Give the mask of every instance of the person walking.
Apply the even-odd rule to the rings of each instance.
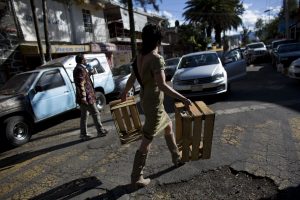
[[[89,113],[91,114],[95,125],[97,130],[97,136],[101,137],[105,136],[108,132],[103,126],[101,122],[100,114],[96,106],[96,97],[94,89],[93,84],[90,78],[90,73],[86,66],[88,66],[83,54],[79,54],[74,58],[77,64],[73,72],[73,76],[76,88],[76,101],[80,106],[81,113],[80,126],[80,138],[83,140],[88,140],[91,136],[87,134],[87,122]]]
[[[144,187],[150,183],[150,178],[144,179],[143,174],[143,169],[145,165],[148,153],[150,149],[153,138],[159,132],[164,130],[165,141],[172,156],[172,161],[175,166],[179,166],[183,164],[175,140],[174,133],[172,127],[172,122],[165,110],[163,105],[164,99],[164,93],[183,102],[187,109],[191,105],[191,101],[178,93],[166,83],[164,70],[165,66],[163,57],[158,54],[158,48],[161,44],[162,36],[161,31],[159,26],[152,24],[147,24],[142,31],[142,47],[140,55],[138,55],[133,65],[134,70],[131,74],[121,95],[121,100],[125,102],[128,92],[137,78],[141,86],[140,96],[142,109],[144,110],[145,120],[142,130],[143,135],[141,144],[135,155],[131,176],[131,184],[135,187]]]

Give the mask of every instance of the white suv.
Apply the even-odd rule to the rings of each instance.
[[[265,59],[268,55],[268,51],[265,44],[262,42],[258,42],[254,43],[251,43],[246,46],[245,54],[246,58],[247,64],[250,64],[258,60],[259,59]]]

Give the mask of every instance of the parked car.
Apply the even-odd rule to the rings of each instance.
[[[290,44],[282,44],[278,46],[275,56],[276,67],[277,71],[284,73],[287,73],[287,69],[292,62],[298,58],[300,58],[300,43],[292,43]]]
[[[268,55],[268,51],[265,44],[262,42],[258,42],[254,43],[251,43],[247,45],[246,44],[246,49],[244,54],[246,59],[247,64],[250,64],[260,59],[262,60],[266,59]]]
[[[166,65],[165,70],[166,79],[167,81],[171,80],[171,79],[173,76],[176,70],[176,68],[180,60],[180,57],[176,57],[174,58],[170,58],[165,60],[165,67]]]
[[[51,118],[71,110],[79,108],[77,107],[75,95],[75,85],[73,81],[73,72],[75,60],[75,56],[69,56],[56,60],[54,60],[42,66],[35,70],[17,74],[7,81],[0,89],[0,113],[1,137],[14,146],[19,146],[29,141],[33,132],[35,123]],[[105,94],[114,90],[114,84],[111,72],[104,54],[93,54],[85,56],[90,65],[95,69],[96,73],[94,76],[94,83],[97,99],[97,107],[101,110],[106,102]]]
[[[133,69],[132,70],[132,65],[130,62],[129,64],[125,64],[118,67],[112,69],[113,76],[115,84],[115,88],[114,90],[109,96],[110,99],[115,99],[119,98],[126,85],[127,80],[128,80]],[[140,86],[137,80],[136,80],[133,87],[129,92],[129,96],[132,96],[136,93],[140,91]]]
[[[288,75],[289,77],[295,79],[299,79],[300,81],[300,58],[299,58],[295,60],[290,64],[290,65],[288,69]]]
[[[223,64],[215,51],[206,51],[193,53],[184,55],[181,59],[178,65],[175,73],[172,79],[173,87],[174,89],[185,96],[190,97],[196,96],[213,95],[217,94],[226,93],[229,89],[228,85],[233,81],[241,78],[246,75],[246,63],[239,49],[235,49],[226,53],[225,53],[223,57],[224,59]]]
[[[275,59],[276,55],[277,47],[282,44],[296,43],[296,41],[292,39],[278,39],[280,40],[276,40],[272,41],[271,46],[269,50],[269,54],[271,58],[271,62],[273,67],[276,67],[276,63]]]

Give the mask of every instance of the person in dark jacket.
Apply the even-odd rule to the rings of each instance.
[[[92,115],[97,131],[98,136],[103,137],[101,136],[105,136],[108,132],[107,130],[103,128],[103,126],[101,122],[100,114],[96,106],[96,97],[92,81],[91,81],[89,72],[87,68],[87,64],[84,55],[80,54],[75,57],[75,59],[77,64],[73,72],[73,76],[76,88],[76,101],[80,106],[81,113],[80,128],[81,129],[80,134],[80,138],[84,140],[90,139],[90,135],[87,134],[87,121],[89,112]]]

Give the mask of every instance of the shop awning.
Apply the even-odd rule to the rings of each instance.
[[[117,50],[117,48],[115,44],[111,43],[92,43],[90,44],[91,48],[91,52],[113,52]]]
[[[60,45],[54,44],[56,45],[51,45],[51,52],[52,54],[69,53],[79,53],[90,52],[90,45]],[[38,54],[39,52],[38,46],[37,43],[22,43],[20,46],[20,48],[21,52],[25,55],[31,55]],[[45,45],[42,45],[43,50],[44,54],[46,52],[46,48]]]

